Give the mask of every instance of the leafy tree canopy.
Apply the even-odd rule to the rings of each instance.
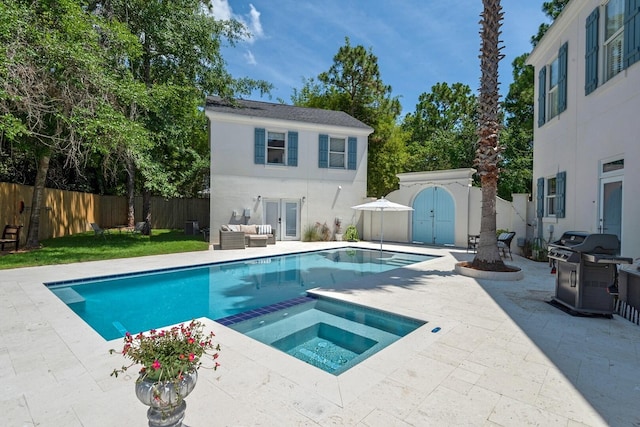
[[[397,188],[398,181],[396,174],[402,171],[404,159],[404,134],[395,128],[396,122],[401,110],[399,99],[391,95],[391,87],[383,83],[379,70],[377,57],[369,50],[360,45],[352,47],[347,36],[344,46],[340,47],[329,70],[320,74],[315,78],[304,79],[302,88],[293,92],[292,101],[295,105],[344,111],[375,129],[369,140],[368,163],[368,195],[377,197],[382,196]]]

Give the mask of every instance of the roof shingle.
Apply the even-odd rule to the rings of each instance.
[[[216,96],[207,97],[206,109],[210,111],[235,114],[254,117],[287,120],[317,124],[338,126],[374,130],[369,126],[344,112],[295,106],[283,104],[244,100],[236,99],[233,103]]]

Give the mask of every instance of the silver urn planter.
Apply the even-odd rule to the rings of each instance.
[[[135,389],[136,395],[141,402],[149,407],[147,414],[150,427],[181,427],[185,415],[186,407],[186,402],[183,400],[189,395],[196,385],[198,375],[196,370],[184,374],[182,379],[177,381],[155,381],[146,379],[142,375],[136,382]]]

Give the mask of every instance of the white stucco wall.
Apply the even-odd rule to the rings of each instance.
[[[471,186],[474,169],[457,169],[451,170],[399,174],[400,182],[400,188],[385,197],[391,201],[413,207],[413,202],[420,192],[431,187],[439,187],[452,196],[455,210],[455,247],[467,247],[467,234],[479,234],[480,229],[482,197],[480,188]],[[515,195],[513,203],[497,198],[496,203],[496,219],[497,229],[504,229],[516,231],[516,237],[526,237],[526,222],[528,195]],[[384,241],[412,242],[412,228],[413,214],[411,210],[407,212],[384,212]],[[365,212],[363,214],[363,239],[376,241],[380,239],[380,212]],[[515,239],[511,250],[516,251]]]
[[[558,238],[564,231],[573,230],[600,232],[601,163],[624,158],[624,170],[619,172],[623,181],[622,192],[622,255],[635,258],[640,257],[640,228],[637,224],[640,217],[640,199],[637,195],[637,184],[640,180],[640,145],[637,140],[640,133],[640,121],[637,116],[640,109],[640,63],[635,63],[606,82],[600,81],[598,89],[585,96],[585,23],[588,15],[603,2],[599,0],[583,0],[571,2],[527,60],[535,67],[535,74],[557,56],[560,45],[568,41],[568,72],[567,109],[539,128],[537,124],[537,103],[539,86],[536,77],[535,97],[536,101],[534,127],[534,201],[536,189],[536,180],[540,177],[550,178],[560,171],[566,171],[566,218],[544,217],[541,224],[543,237],[548,240],[551,225],[554,230],[552,238]],[[600,68],[600,78],[604,74]],[[604,18],[601,12],[601,23]]]
[[[332,126],[322,126],[300,122],[249,117],[206,111],[210,124],[211,162],[211,234],[213,242],[217,242],[220,225],[230,223],[262,224],[263,220],[265,199],[274,200],[286,199],[300,202],[300,236],[307,225],[326,222],[332,230],[335,217],[341,218],[343,223],[342,230],[357,217],[350,207],[362,202],[366,193],[368,129]],[[272,131],[298,131],[298,167],[274,165],[254,164],[254,130],[257,126]],[[318,168],[318,137],[320,133],[344,137],[357,137],[357,170]],[[250,218],[241,217],[245,209],[250,209]],[[239,217],[232,217],[233,210],[239,213]]]

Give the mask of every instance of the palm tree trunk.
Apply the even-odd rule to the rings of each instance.
[[[472,264],[474,268],[492,271],[498,271],[505,268],[498,249],[496,231],[496,202],[500,155],[501,149],[499,142],[500,123],[499,118],[499,98],[498,65],[503,56],[500,52],[499,40],[501,23],[504,15],[502,11],[500,0],[483,0],[484,9],[481,18],[481,83],[479,99],[478,147],[475,162],[482,186],[482,201],[480,238],[477,253]]]

